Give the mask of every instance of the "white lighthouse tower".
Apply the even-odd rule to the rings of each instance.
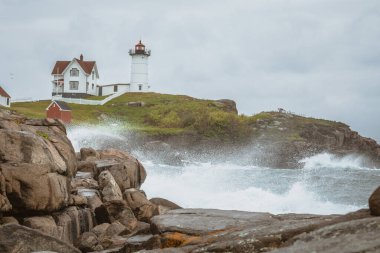
[[[132,58],[131,67],[130,92],[144,92],[148,91],[150,87],[148,83],[148,59],[152,51],[146,49],[144,44],[140,40],[138,44],[136,44],[134,49],[130,49],[129,52]]]

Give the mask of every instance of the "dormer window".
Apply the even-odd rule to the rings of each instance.
[[[70,76],[79,76],[79,70],[76,68],[72,68],[70,71]]]

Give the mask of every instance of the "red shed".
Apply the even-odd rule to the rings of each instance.
[[[61,101],[52,101],[52,103],[48,106],[46,110],[47,118],[58,119],[62,120],[65,123],[71,123],[72,116],[71,113],[71,108],[65,102]]]

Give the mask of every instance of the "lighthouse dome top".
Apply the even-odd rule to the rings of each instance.
[[[136,44],[134,49],[129,50],[129,54],[132,55],[140,54],[150,56],[150,50],[147,50],[145,46],[141,41],[140,39],[139,42]]]

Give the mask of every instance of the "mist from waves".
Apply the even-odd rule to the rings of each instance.
[[[363,167],[361,157],[355,156],[337,157],[327,153],[316,155],[299,161],[303,164],[303,169],[279,169],[237,164],[232,162],[217,162],[201,163],[190,159],[185,166],[172,166],[147,160],[137,152],[128,150],[138,157],[146,169],[148,176],[142,187],[149,198],[160,197],[168,199],[186,208],[215,208],[219,209],[267,212],[276,214],[287,213],[341,214],[367,207],[368,198],[373,190],[380,185],[380,170]],[[68,128],[68,135],[76,151],[83,147],[92,147],[96,149],[109,148],[127,149],[128,132],[117,123],[113,123],[108,125],[86,126],[76,126]]]

